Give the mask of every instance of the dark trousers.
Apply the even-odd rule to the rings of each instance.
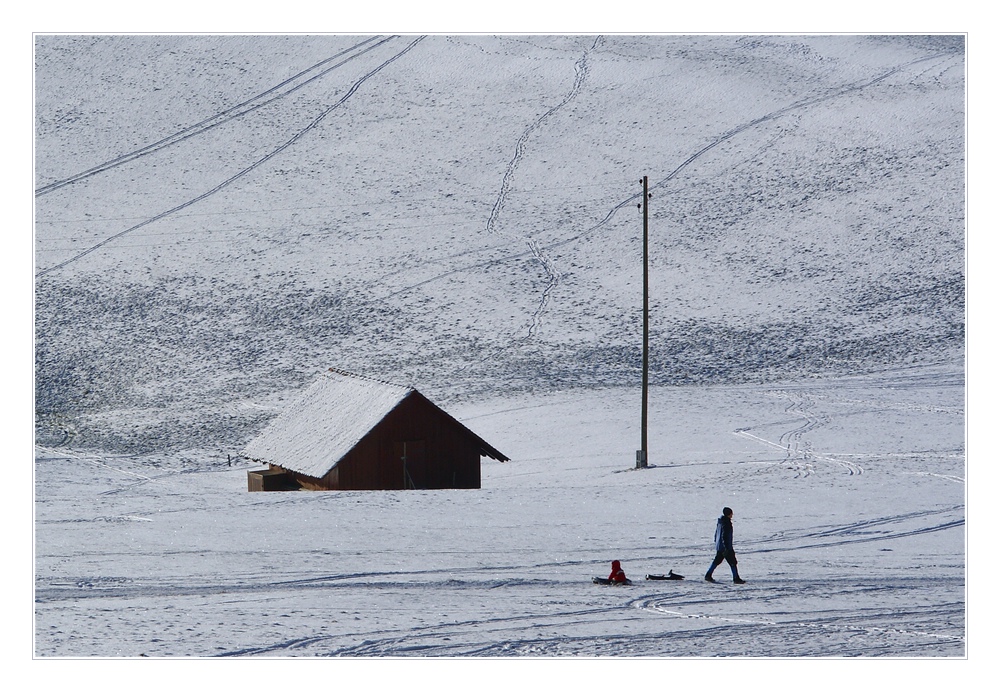
[[[717,566],[718,567],[724,560],[728,563],[731,569],[734,579],[738,579],[739,577],[737,566],[737,559],[733,549],[723,550],[718,551],[712,564],[707,573],[707,576],[711,576]]]

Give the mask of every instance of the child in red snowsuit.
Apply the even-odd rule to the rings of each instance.
[[[626,576],[621,567],[621,564],[619,560],[614,560],[612,564],[611,574],[609,576],[609,580],[613,582],[626,582],[627,580]]]

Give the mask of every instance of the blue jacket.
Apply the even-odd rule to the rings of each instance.
[[[719,517],[716,528],[715,539],[716,550],[720,552],[729,551],[733,551],[733,526],[730,518],[724,515]]]

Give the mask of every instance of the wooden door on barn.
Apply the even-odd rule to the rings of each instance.
[[[401,459],[404,474],[403,485],[404,489],[423,489],[428,487],[428,473],[425,440],[411,440],[396,443],[397,456]]]

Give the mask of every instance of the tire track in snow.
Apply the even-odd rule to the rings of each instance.
[[[103,172],[161,150],[190,138],[204,133],[227,122],[241,117],[283,98],[351,61],[397,37],[391,36],[366,47],[340,62],[296,84],[294,82],[332,61],[375,41],[379,37],[371,37],[316,64],[271,88],[249,99],[149,145],[119,156],[61,180],[57,180],[35,190],[36,198]],[[270,98],[264,99],[278,91],[281,92]],[[290,88],[280,91],[291,84]]]
[[[304,128],[273,150],[250,165],[216,186],[202,194],[101,241],[66,260],[36,273],[35,278],[39,278],[79,260],[93,252],[118,239],[206,199],[247,175],[261,165],[278,155],[297,142],[317,126],[331,113],[348,101],[364,83],[414,48],[425,36],[419,36],[399,52],[363,76],[336,102],[325,110]]]

